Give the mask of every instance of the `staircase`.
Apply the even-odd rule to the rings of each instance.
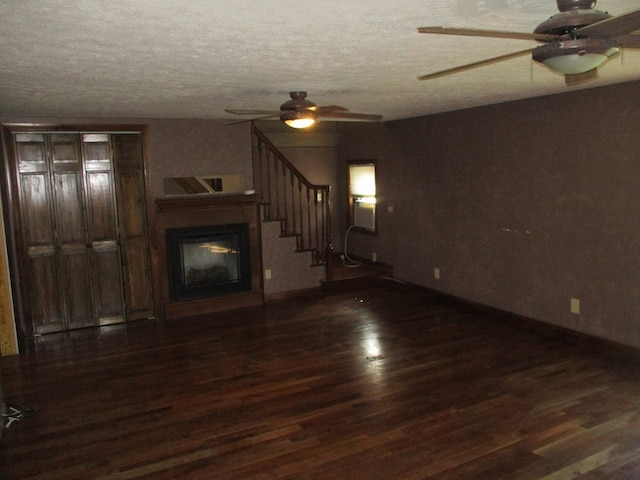
[[[329,260],[332,249],[330,211],[330,185],[313,185],[302,174],[272,143],[267,137],[252,124],[252,148],[254,179],[254,186],[262,208],[263,222],[280,222],[280,237],[295,237],[296,252],[311,252],[311,265],[331,267]]]

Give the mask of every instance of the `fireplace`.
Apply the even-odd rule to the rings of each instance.
[[[174,319],[260,305],[263,301],[261,242],[258,202],[256,195],[173,195],[155,199],[155,221],[157,245],[158,274],[155,279],[154,289],[159,294],[155,297],[158,304],[156,309],[165,319]]]
[[[171,300],[213,296],[251,290],[251,269],[249,241],[249,225],[245,223],[181,228],[166,229],[167,261],[169,269],[169,288]]]

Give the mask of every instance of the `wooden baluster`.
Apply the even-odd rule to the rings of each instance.
[[[310,193],[310,189],[307,185],[306,191],[306,195],[307,217],[307,229],[308,235],[307,244],[308,248],[312,248],[316,245],[313,241],[313,237],[312,233],[313,231],[311,225],[311,206]]]
[[[291,209],[291,215],[292,220],[291,231],[294,234],[298,232],[297,225],[296,211],[295,204],[295,179],[293,171],[289,170],[289,178],[291,190],[289,197],[288,196],[289,200]]]
[[[305,231],[304,212],[303,204],[302,183],[300,179],[298,179],[298,206],[299,220],[300,228],[299,226],[300,234],[300,250],[304,250],[308,247],[307,242],[307,232]]]
[[[333,252],[331,228],[331,219],[330,202],[331,188],[327,187],[324,193],[324,199],[323,210],[324,214],[323,225],[323,237],[326,242],[324,248],[325,252],[324,253],[325,261],[328,267],[327,270],[327,274],[328,278],[332,278],[331,276],[333,273],[331,269],[331,256]]]
[[[254,188],[258,194],[262,197],[263,193],[262,182],[262,170],[261,166],[262,160],[262,144],[261,140],[257,136],[255,131],[255,127],[252,123],[252,150],[253,170],[253,174]]]
[[[270,170],[270,175],[274,176],[270,180],[270,184],[273,189],[271,193],[272,201],[275,206],[275,211],[274,215],[272,219],[281,217],[281,211],[279,199],[280,194],[279,183],[280,178],[279,169],[279,165],[277,157],[272,151],[271,154],[271,161],[273,166]]]
[[[315,242],[314,246],[316,250],[316,256],[320,247],[320,236],[319,238],[320,230],[320,226],[318,223],[318,189],[314,187],[313,192],[313,217],[315,224]],[[309,221],[311,221],[311,213],[309,213]],[[317,264],[317,258],[316,261]]]
[[[263,202],[266,206],[265,218],[269,219],[273,216],[272,208],[273,206],[271,188],[271,169],[269,168],[270,154],[270,150],[267,148],[265,148],[264,155],[261,165],[261,169],[266,169],[266,176],[263,171],[262,176]]]
[[[272,213],[271,210],[271,196],[269,178],[270,169],[268,168],[269,154],[269,150],[263,142],[260,142],[260,147],[259,151],[260,157],[259,171],[260,179],[260,184],[261,202],[265,207],[264,214],[266,218],[270,218]],[[266,181],[265,178],[265,168],[266,170]]]
[[[280,218],[283,218],[284,232],[282,233],[288,233],[288,216],[287,193],[287,189],[286,172],[284,168],[282,170],[283,190],[282,188],[283,208],[283,216]]]

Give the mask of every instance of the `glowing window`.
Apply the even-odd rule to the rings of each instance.
[[[349,222],[353,227],[366,232],[376,232],[376,180],[375,163],[369,160],[367,161],[352,161],[348,163],[349,186]]]

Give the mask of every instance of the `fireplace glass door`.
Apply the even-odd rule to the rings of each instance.
[[[251,289],[249,238],[248,224],[232,224],[180,229],[167,229],[167,242],[170,272],[169,279],[171,300],[187,298],[212,296]]]

